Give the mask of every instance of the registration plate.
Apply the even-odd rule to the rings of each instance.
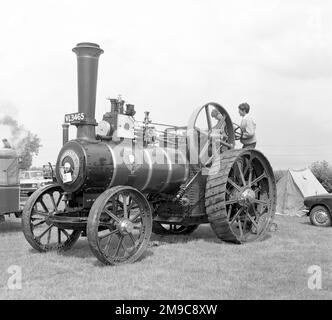
[[[86,117],[85,118],[85,113],[73,113],[69,114],[66,114],[65,117],[65,123],[69,123],[78,122],[84,121]]]

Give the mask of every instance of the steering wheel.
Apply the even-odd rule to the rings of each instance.
[[[221,153],[226,150],[234,148],[235,142],[235,137],[233,128],[233,124],[229,115],[225,109],[219,104],[214,102],[210,102],[196,109],[190,117],[187,128],[187,142],[190,158],[190,164],[198,164],[201,166],[209,166],[216,155]]]
[[[233,128],[235,139],[236,140],[240,140],[243,136],[243,132],[241,128],[238,124],[234,123],[233,124]]]

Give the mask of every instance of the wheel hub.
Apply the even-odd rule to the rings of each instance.
[[[241,193],[240,191],[239,201],[242,206],[247,206],[251,204],[252,204],[255,199],[255,192],[250,188],[245,188]]]
[[[318,211],[316,214],[316,219],[319,224],[323,224],[327,222],[328,218],[327,213],[323,211]]]
[[[51,217],[49,216],[45,218],[45,221],[46,225],[50,226],[52,224]]]
[[[132,233],[134,230],[134,224],[128,219],[122,219],[118,225],[118,230],[119,230],[121,234],[125,234]]]

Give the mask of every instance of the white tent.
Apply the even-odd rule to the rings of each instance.
[[[292,170],[288,170],[286,174],[281,178],[277,184],[277,213],[281,214],[290,215],[301,215],[304,213],[300,210],[304,208],[303,197],[311,196],[319,194],[326,194],[327,192],[323,186],[319,182],[313,174],[310,169],[305,169],[298,171]]]

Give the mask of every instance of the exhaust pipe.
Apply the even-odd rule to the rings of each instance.
[[[71,50],[76,53],[77,57],[78,91],[78,113],[85,113],[85,119],[83,123],[77,125],[77,139],[95,140],[95,127],[97,124],[95,118],[96,90],[97,84],[98,66],[99,56],[104,52],[98,45],[93,43],[84,42],[79,44]]]
[[[63,132],[62,138],[63,144],[64,146],[69,140],[69,125],[68,123],[64,123],[62,124]]]

